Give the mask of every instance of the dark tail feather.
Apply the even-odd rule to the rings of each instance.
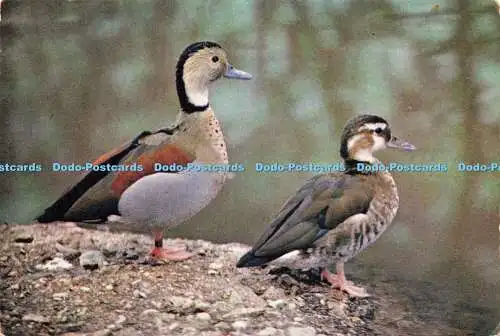
[[[82,195],[96,183],[110,173],[107,171],[90,171],[74,186],[68,190],[65,194],[44,211],[44,213],[36,218],[37,221],[41,223],[46,223],[65,220],[65,214]],[[140,145],[139,140],[144,137],[152,133],[148,131],[144,131],[131,141],[131,143],[105,161],[99,164],[108,164],[115,165],[132,150]],[[166,129],[157,131],[158,132],[164,132],[169,134],[170,130]],[[78,218],[74,220],[87,220],[83,218]],[[100,220],[105,221],[103,218],[95,220]]]
[[[243,267],[254,267],[261,266],[275,259],[275,257],[265,256],[256,256],[253,250],[251,250],[241,257],[239,261],[237,262],[236,267],[240,268]]]
[[[77,184],[67,191],[64,195],[54,202],[51,206],[44,210],[44,213],[37,217],[36,220],[41,223],[46,223],[56,221],[60,221],[65,219],[65,214],[82,195],[92,186],[98,181],[105,176],[108,172],[95,171],[91,171],[85,175],[83,179],[78,182]]]
[[[39,223],[47,223],[56,221],[61,220],[63,220],[63,218],[59,217],[56,211],[49,211],[52,209],[50,208],[46,210],[45,210],[43,214],[35,218]]]

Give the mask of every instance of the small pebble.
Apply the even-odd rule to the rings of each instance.
[[[55,246],[57,251],[63,254],[67,260],[73,260],[77,258],[81,255],[81,252],[77,250],[70,247],[65,246],[58,243]]]
[[[268,303],[269,306],[275,309],[281,309],[287,306],[287,304],[286,300],[280,299],[276,300],[269,300]]]
[[[153,307],[157,309],[161,309],[163,305],[162,304],[161,302],[156,302],[158,301],[151,300],[150,302]]]
[[[210,321],[211,319],[211,317],[209,313],[204,312],[200,312],[196,314],[196,318],[199,320],[204,321]]]
[[[174,308],[178,311],[185,311],[190,309],[195,306],[194,305],[194,301],[188,298],[183,297],[179,296],[173,296],[168,299]]]
[[[134,249],[129,248],[123,252],[123,257],[127,260],[138,260],[139,258],[139,252]]]
[[[200,301],[196,301],[194,304],[194,309],[197,311],[207,311],[211,306],[211,305],[205,302]]]
[[[114,324],[109,324],[108,326],[107,324],[107,329],[112,330],[110,331],[115,331],[120,329],[120,326],[118,326]]]
[[[133,291],[133,296],[137,298],[147,298],[147,295],[143,292],[140,291],[136,289],[136,290]]]
[[[119,315],[116,321],[115,322],[116,325],[120,325],[124,323],[126,321],[126,317],[123,315]]]
[[[289,336],[316,336],[316,332],[314,328],[312,327],[289,327],[286,332],[286,335]]]
[[[94,270],[104,265],[104,256],[102,252],[97,250],[89,250],[91,251],[86,251],[81,254],[79,258],[80,265],[85,269],[92,270]]]
[[[159,311],[155,309],[147,309],[145,310],[140,314],[144,316],[149,315],[154,315],[159,314]]]
[[[67,297],[68,297],[69,294],[66,292],[58,292],[60,293],[55,293],[52,295],[53,299],[57,300],[61,300]]]
[[[20,284],[18,283],[16,283],[9,287],[9,289],[14,290],[18,290],[20,288]]]
[[[231,326],[228,323],[224,322],[220,322],[216,324],[215,323],[215,328],[219,329],[217,330],[227,331],[231,330]]]
[[[221,263],[214,262],[210,264],[209,264],[208,268],[211,269],[215,270],[219,270],[223,268],[225,266]]]
[[[180,324],[177,322],[175,322],[171,324],[168,328],[170,331],[174,331],[175,329],[179,328]]]
[[[239,320],[232,323],[232,328],[236,330],[239,330],[244,329],[248,326],[248,322],[247,321]]]
[[[31,322],[44,323],[49,323],[49,320],[45,317],[41,315],[28,313],[29,314],[25,314],[22,318],[23,321]]]
[[[41,264],[35,265],[35,269],[39,270],[56,271],[67,270],[73,268],[73,265],[67,261],[62,258],[58,257],[56,257],[42,265]]]

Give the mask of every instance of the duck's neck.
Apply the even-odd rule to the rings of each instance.
[[[177,67],[176,80],[176,85],[179,102],[182,110],[186,113],[191,113],[204,111],[208,109],[209,105],[209,91],[207,82],[191,73],[183,71],[185,66],[181,65]]]
[[[344,158],[344,162],[345,172],[349,174],[360,174],[369,175],[377,172],[377,170],[372,171],[371,169],[367,169],[367,167],[372,165],[381,163],[379,160],[372,156],[369,161],[364,157],[352,157]]]
[[[352,159],[352,160],[371,164],[378,162],[378,161],[373,155],[372,151],[367,149],[360,149],[348,156]]]

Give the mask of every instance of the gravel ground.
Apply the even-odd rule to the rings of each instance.
[[[0,226],[0,335],[6,335],[123,336],[134,335],[231,336],[246,335],[269,336],[373,335],[467,335],[435,322],[423,321],[413,313],[411,304],[388,284],[378,284],[376,288],[369,288],[374,297],[359,299],[349,299],[346,294],[331,289],[319,279],[317,272],[294,272],[284,269],[235,269],[235,262],[249,247],[239,244],[218,245],[203,241],[181,241],[197,254],[192,259],[182,262],[156,263],[149,259],[148,252],[152,244],[150,236],[83,229],[71,223],[58,224],[8,225]],[[368,285],[365,279],[354,279],[362,285]],[[167,240],[165,244],[179,244],[177,240]]]

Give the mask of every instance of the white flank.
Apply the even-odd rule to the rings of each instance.
[[[123,220],[121,216],[115,215],[112,215],[108,216],[107,220],[110,222],[122,222]]]

